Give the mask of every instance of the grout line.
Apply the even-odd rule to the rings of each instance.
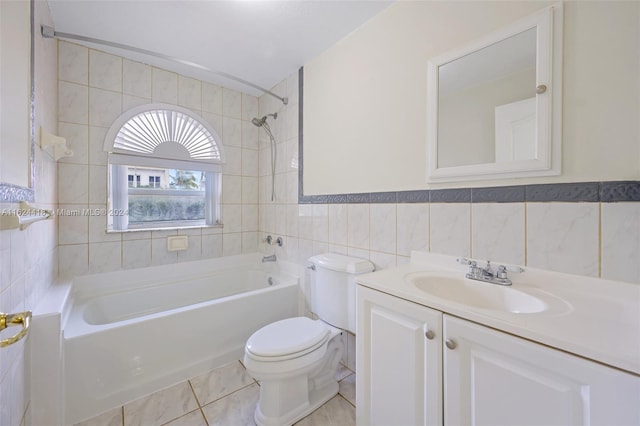
[[[350,401],[341,394],[339,393],[336,395],[340,397],[343,399],[349,404],[353,407],[356,408],[355,404],[351,403],[351,401]]]

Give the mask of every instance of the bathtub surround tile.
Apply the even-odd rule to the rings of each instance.
[[[239,390],[255,382],[248,374],[242,364],[238,361],[234,361],[208,373],[196,377],[190,380],[192,386],[199,403],[203,406]]]
[[[202,85],[201,81],[193,78],[178,75],[178,105],[195,110],[200,111],[202,108]]]
[[[397,204],[397,227],[396,231],[397,239],[397,255],[410,256],[412,250],[425,251],[429,251],[429,205],[425,203],[415,203],[411,204]]]
[[[202,110],[208,112],[222,116],[222,88],[217,85],[205,82],[203,82],[202,87]]]
[[[123,94],[122,99],[122,111],[124,112],[139,106],[144,105],[150,103],[150,99]]]
[[[62,163],[87,164],[89,155],[89,128],[87,125],[83,125],[61,122],[58,125],[58,135],[66,139],[67,145],[75,153],[70,157],[63,157],[58,161]]]
[[[152,238],[151,257],[151,264],[155,266],[156,265],[161,265],[170,263],[174,263],[178,261],[178,253],[174,251],[168,251],[167,244],[167,238]]]
[[[58,88],[58,117],[59,121],[64,122],[80,124],[89,124],[89,90],[88,86],[60,81]]]
[[[259,151],[250,149],[242,148],[242,176],[251,176],[258,177],[259,155]]]
[[[339,395],[337,395],[315,411],[295,424],[295,426],[347,426],[356,424],[355,411],[355,407],[349,403],[346,399]]]
[[[238,118],[232,118],[226,115],[223,115],[223,120],[222,137],[225,148],[231,146],[241,148],[242,146],[242,121]]]
[[[316,241],[325,243],[328,242],[328,237],[329,233],[328,228],[328,205],[324,204],[317,204],[313,206],[313,225],[313,240]]]
[[[71,214],[67,215],[58,215],[58,243],[62,245],[88,243],[89,229],[89,221],[87,215],[79,214]],[[66,212],[79,212],[83,209],[87,209],[89,205],[59,205],[58,210]]]
[[[436,253],[458,256],[470,256],[470,204],[466,203],[430,203],[430,251]]]
[[[121,268],[121,256],[122,246],[120,242],[92,243],[89,247],[89,273],[98,273],[114,271]]]
[[[141,98],[151,99],[151,66],[139,62],[123,59],[123,75],[122,90],[124,95],[130,95]]]
[[[91,87],[89,90],[89,124],[93,126],[99,126],[108,128],[122,112],[122,93],[110,91]]]
[[[249,95],[242,93],[242,100],[241,98],[242,106],[242,112],[241,116],[242,120],[251,122],[252,118],[259,116],[259,111],[258,98],[254,96]]]
[[[58,202],[62,204],[80,204],[84,205],[88,204],[89,169],[87,165],[65,164],[58,164]]]
[[[111,410],[105,412],[97,416],[79,423],[75,424],[75,426],[123,426],[123,407],[118,407]]]
[[[122,265],[123,269],[141,268],[151,266],[152,254],[152,239],[142,239],[140,240],[123,241],[122,246]]]
[[[242,253],[254,253],[258,251],[258,241],[259,237],[257,232],[242,232]]]
[[[172,72],[153,67],[151,72],[152,74],[152,92],[151,97],[154,102],[160,102],[177,105],[178,101],[178,75]]]
[[[246,149],[259,150],[259,129],[249,121],[242,121],[242,147]]]
[[[88,84],[89,67],[88,67],[89,49],[83,46],[67,42],[59,41],[58,48],[58,80],[86,85]]]
[[[601,255],[602,269],[601,274],[603,278],[640,283],[640,269],[637,264],[640,257],[640,202],[603,203],[601,209],[602,219],[602,251]]]
[[[502,263],[525,265],[525,203],[473,203],[471,207],[472,215],[472,248],[471,257],[479,259],[492,260]]]
[[[242,176],[242,195],[241,202],[249,204],[259,204],[259,179],[256,177],[250,177]]]
[[[104,150],[104,141],[108,129],[103,127],[93,126],[89,126],[89,164],[102,165],[107,166],[107,154]]]
[[[223,256],[228,256],[240,254],[242,253],[242,233],[235,233],[223,234]]]
[[[225,142],[225,148],[226,162],[223,166],[223,173],[226,174],[242,176],[241,148],[229,146]]]
[[[58,253],[59,273],[61,278],[68,279],[78,276],[87,274],[89,270],[89,257],[88,244],[76,244],[72,245],[60,245],[58,249]]]
[[[121,57],[91,49],[89,55],[89,86],[117,92],[122,91],[122,70],[123,66]]]
[[[589,276],[599,276],[599,205],[595,203],[527,203],[527,265],[534,267],[556,271]]]
[[[190,384],[186,381],[148,396],[129,403],[124,406],[124,424],[128,426],[140,426],[153,424],[160,425],[176,419],[198,408],[198,404],[191,389]]]
[[[242,232],[242,205],[238,204],[224,204],[222,207],[222,215],[224,226],[223,233],[235,233]]]
[[[242,94],[237,91],[229,89],[222,87],[222,115],[233,118],[240,119],[242,115]]]
[[[214,258],[221,257],[223,253],[223,236],[220,234],[216,235],[202,235],[202,258]]]
[[[209,426],[246,425],[255,425],[254,418],[255,409],[259,399],[259,386],[254,383],[224,398],[203,406],[202,410]]]
[[[106,205],[107,201],[107,166],[91,165],[89,167],[89,203],[94,204],[102,204]]]

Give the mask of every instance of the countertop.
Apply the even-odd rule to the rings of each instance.
[[[405,278],[408,274],[431,273],[446,276],[463,278],[467,268],[457,263],[455,257],[419,252],[413,252],[411,263],[392,269],[387,269],[358,276],[356,280],[358,284],[462,318],[478,323],[635,374],[640,376],[640,285],[529,268],[521,273],[510,273],[509,277],[514,283],[504,291],[518,290],[534,295],[549,304],[549,310],[536,313],[515,313],[481,308],[455,302],[425,293]],[[497,285],[473,281],[472,285],[492,286]]]

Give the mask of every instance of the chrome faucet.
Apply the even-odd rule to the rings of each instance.
[[[276,256],[274,253],[273,255],[265,256],[263,256],[262,261],[262,263],[269,262],[276,262]]]
[[[458,262],[462,264],[469,265],[469,269],[465,276],[466,278],[479,281],[506,286],[512,285],[512,281],[507,276],[507,268],[503,265],[499,265],[496,272],[493,270],[489,260],[484,268],[478,266],[476,261],[463,258],[459,258]]]

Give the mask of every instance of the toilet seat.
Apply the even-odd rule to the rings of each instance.
[[[246,346],[246,351],[248,355],[257,360],[264,361],[282,361],[299,357],[312,352],[326,343],[329,338],[330,330],[321,321],[314,321],[306,317],[296,317],[274,322],[256,331],[248,340]]]

